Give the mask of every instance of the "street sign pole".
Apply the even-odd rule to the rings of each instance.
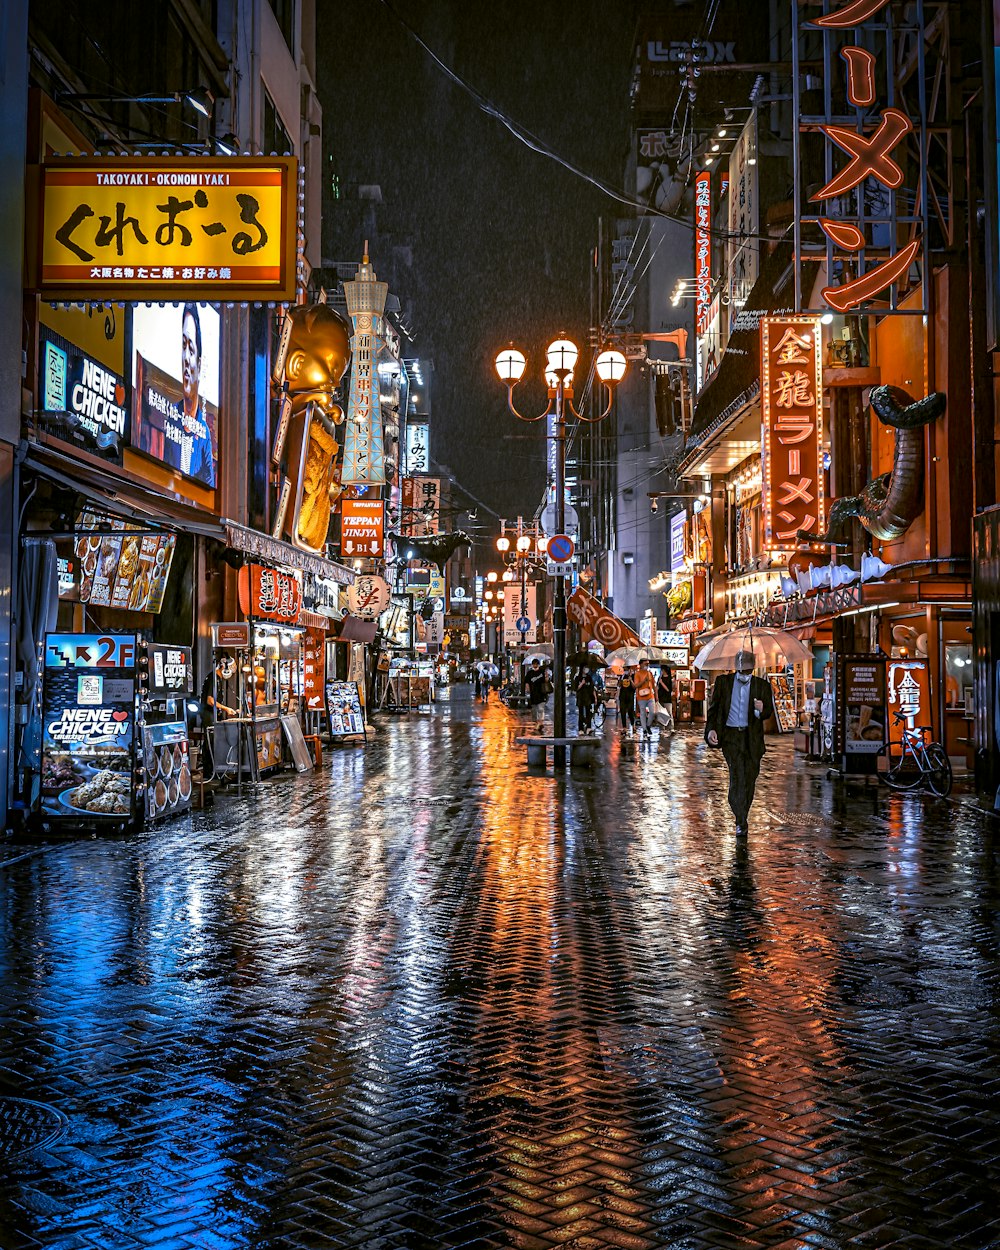
[[[553,629],[554,737],[561,738],[566,736],[566,693],[565,670],[566,642],[566,605],[565,578],[557,576],[554,580]],[[556,408],[554,434],[556,442],[555,473],[555,491],[556,533],[565,533],[565,427],[565,376],[559,376],[556,392]],[[555,767],[566,767],[566,747],[557,745],[553,747]]]

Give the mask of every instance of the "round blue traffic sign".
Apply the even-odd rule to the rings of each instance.
[[[515,627],[517,631],[523,634],[529,632],[531,625],[530,619],[525,616],[520,616],[515,622]]]
[[[563,534],[553,535],[548,541],[547,550],[550,559],[557,563],[564,563],[572,559],[575,548],[574,542],[570,536]]]

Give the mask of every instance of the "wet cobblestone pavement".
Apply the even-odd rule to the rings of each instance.
[[[786,741],[768,753],[746,853],[732,839],[721,761],[689,729],[669,743],[621,746],[608,727],[606,762],[594,775],[529,774],[511,739],[523,724],[499,705],[482,711],[461,688],[433,712],[385,722],[374,746],[329,751],[323,775],[268,785],[257,802],[221,800],[214,810],[126,839],[5,847],[0,862],[0,1111],[16,1097],[66,1117],[52,1141],[7,1157],[0,1168],[0,1248],[68,1250],[495,1247],[717,1250],[739,1247],[892,1247],[980,1250],[1000,1245],[1000,930],[995,832],[973,806],[834,786],[819,769],[795,764]]]

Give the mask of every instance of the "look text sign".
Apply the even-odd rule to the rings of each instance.
[[[769,549],[795,548],[800,530],[818,534],[824,531],[824,493],[822,463],[822,372],[819,318],[810,316],[763,318],[761,326],[763,425],[763,488],[766,545]]]
[[[87,300],[292,300],[295,295],[297,161],[294,157],[250,158],[173,157],[168,158],[116,157],[52,158],[41,169],[41,223],[35,283],[44,298]]]

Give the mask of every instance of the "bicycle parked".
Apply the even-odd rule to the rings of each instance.
[[[904,727],[902,731],[899,757],[882,776],[886,784],[895,790],[908,791],[927,788],[938,797],[946,797],[952,788],[953,775],[949,758],[942,744],[925,736],[932,733],[931,726],[917,726],[912,729]],[[899,711],[893,713],[894,724],[904,725],[905,717]],[[890,750],[888,743],[882,750]]]

